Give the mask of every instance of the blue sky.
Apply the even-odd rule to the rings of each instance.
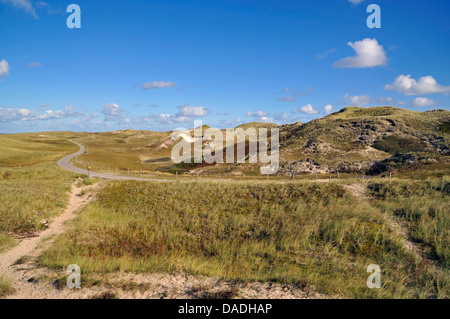
[[[54,130],[97,131],[124,129],[169,130],[182,127],[191,128],[195,118],[215,127],[231,127],[243,122],[258,121],[285,123],[298,121],[306,122],[349,105],[364,106],[389,105],[422,111],[437,108],[449,109],[450,95],[450,23],[448,17],[450,6],[449,0],[383,1],[345,0],[300,1],[256,1],[252,0],[180,1],[123,1],[77,0],[67,1],[0,0],[0,133],[6,133]],[[382,29],[369,29],[366,24],[367,6],[376,2],[381,8]],[[81,29],[68,29],[66,7],[73,2],[81,7]]]

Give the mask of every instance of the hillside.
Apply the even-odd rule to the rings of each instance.
[[[450,153],[448,129],[450,118],[450,112],[443,110],[437,110],[425,112],[418,112],[391,107],[374,107],[370,108],[348,107],[322,118],[314,120],[305,124],[297,123],[278,126],[271,123],[247,123],[237,127],[246,129],[250,127],[270,129],[277,126],[280,131],[280,167],[279,175],[316,173],[321,174],[338,172],[376,175],[390,172],[395,173],[400,170],[407,171],[416,170],[426,167],[442,168],[447,169],[448,157]],[[259,170],[255,165],[245,164],[223,164],[216,166],[206,166],[202,164],[188,165],[189,171],[202,174],[233,173],[244,173],[248,175],[259,175]],[[186,165],[177,165],[176,169],[185,169]]]
[[[317,170],[323,172],[329,172],[337,170],[344,172],[365,172],[378,174],[388,170],[401,168],[406,164],[416,165],[447,162],[449,153],[449,137],[447,129],[450,118],[450,112],[443,110],[439,110],[424,112],[417,112],[390,107],[379,107],[369,108],[347,107],[340,111],[297,127],[290,125],[282,126],[280,139],[281,157],[285,161],[281,174],[292,170],[298,173]],[[383,170],[379,164],[389,159],[393,165],[385,165]]]

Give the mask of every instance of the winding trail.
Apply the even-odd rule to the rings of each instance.
[[[147,181],[158,181],[162,182],[167,180],[148,178],[142,178],[116,175],[100,173],[90,171],[72,165],[71,160],[85,153],[85,148],[82,144],[69,140],[71,142],[79,146],[80,150],[73,154],[67,156],[58,161],[57,165],[64,169],[75,173],[88,175],[88,174],[92,177],[104,179],[117,180],[126,180]]]
[[[39,233],[38,236],[21,240],[18,245],[0,254],[0,275],[1,275],[13,280],[14,293],[7,298],[14,298],[53,298],[57,297],[59,292],[54,289],[40,289],[42,288],[33,284],[39,277],[39,270],[36,270],[36,260],[41,253],[52,243],[57,236],[65,232],[67,228],[66,223],[76,217],[76,213],[94,198],[92,194],[83,196],[81,191],[95,188],[98,186],[88,187],[84,186],[78,187],[76,182],[71,186],[70,198],[67,207],[63,213],[53,218],[49,224],[47,229]]]
[[[190,276],[182,273],[172,274],[159,273],[149,274],[116,273],[112,274],[98,275],[99,282],[105,283],[104,285],[83,287],[83,289],[68,289],[63,282],[59,283],[62,271],[49,269],[39,265],[38,258],[46,249],[52,245],[57,237],[66,232],[71,225],[67,223],[73,220],[83,207],[95,199],[96,188],[102,187],[100,183],[90,186],[78,186],[76,181],[71,188],[70,197],[67,207],[63,213],[53,218],[49,224],[48,228],[35,237],[21,240],[18,245],[0,254],[0,274],[13,281],[14,292],[5,298],[10,299],[79,299],[104,298],[105,294],[117,298],[126,299],[137,298],[141,299],[156,298],[166,298],[170,299],[181,298],[197,299],[209,294],[229,295],[238,298],[263,299],[321,299],[330,297],[294,286],[271,283],[242,283],[238,285],[221,279],[201,276]],[[78,143],[70,141],[80,147],[79,151],[63,158],[57,164],[62,168],[75,173],[87,175],[89,171],[76,167],[70,163],[72,159],[84,153],[85,147]],[[158,179],[127,177],[93,172],[89,172],[90,176],[104,179],[150,181],[172,181]],[[136,289],[128,289],[135,284]],[[204,287],[199,291],[199,287]]]

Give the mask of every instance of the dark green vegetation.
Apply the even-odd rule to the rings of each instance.
[[[450,134],[450,122],[448,121],[444,123],[439,127],[439,131],[440,131],[446,134]]]
[[[55,163],[59,158],[74,152],[78,149],[75,145],[60,137],[56,137],[53,133],[0,135],[0,251],[9,246],[14,244],[16,237],[27,236],[46,227],[44,221],[50,217],[62,211],[68,199],[68,192],[75,175],[59,168]],[[59,135],[65,136],[65,132]]]
[[[413,152],[419,152],[427,150],[427,145],[419,140],[414,138],[410,138],[400,137],[393,135],[391,135],[379,140],[374,142],[374,148],[389,153],[396,155],[404,153]]]
[[[70,263],[78,263],[85,273],[125,271],[138,272],[184,272],[196,275],[217,276],[228,280],[265,282],[270,281],[292,284],[312,289],[329,295],[362,298],[437,298],[449,297],[449,270],[445,263],[449,238],[448,229],[448,193],[428,183],[416,182],[424,193],[417,193],[415,205],[407,205],[396,195],[397,201],[386,199],[387,193],[395,191],[407,196],[408,184],[399,180],[397,184],[383,183],[372,185],[373,201],[351,196],[340,183],[312,183],[308,182],[286,183],[228,182],[167,183],[113,182],[98,195],[98,200],[86,207],[75,223],[74,229],[59,238],[54,246],[41,257],[41,264],[63,270]],[[407,247],[405,235],[398,231],[392,218],[406,219],[407,237],[420,238],[436,251],[436,260],[419,257]],[[366,267],[371,264],[378,264],[382,269],[383,289],[368,289]],[[412,223],[397,210],[423,212],[417,207],[426,207],[426,222]],[[448,189],[448,182],[443,182],[444,188]]]

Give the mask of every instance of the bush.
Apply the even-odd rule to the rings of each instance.
[[[411,152],[418,152],[427,150],[427,145],[421,141],[414,138],[407,138],[390,135],[381,140],[374,141],[374,148],[396,155]]]
[[[14,291],[12,287],[12,280],[9,279],[4,277],[5,276],[0,276],[0,298],[6,297]]]

